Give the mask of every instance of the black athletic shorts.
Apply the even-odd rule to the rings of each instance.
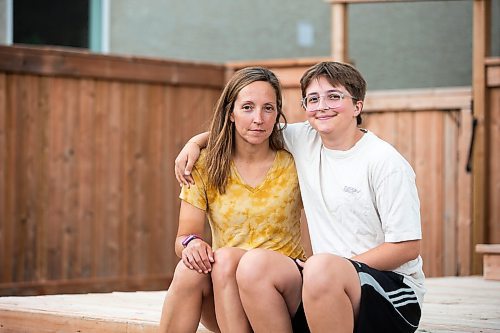
[[[308,333],[310,332],[305,315],[305,314],[302,301],[301,301],[295,315],[292,319],[292,328],[294,333]],[[294,263],[296,264],[299,271],[302,276],[302,271],[303,269],[294,259]]]
[[[394,272],[388,271],[380,271],[372,268],[362,263],[351,261],[358,273],[361,285],[361,297],[359,313],[355,326],[354,332],[358,333],[401,332],[415,332],[418,326],[421,315],[421,309],[414,292],[409,286],[404,283],[403,276]]]
[[[389,271],[379,271],[359,262],[351,261],[357,272],[361,283],[361,296],[360,307],[357,320],[354,329],[355,333],[405,332],[415,332],[418,326],[421,315],[421,310],[415,294],[411,288],[405,284],[402,275]],[[305,315],[302,301],[292,321],[293,332],[298,333],[310,333]],[[297,265],[301,273],[302,275],[302,268]]]

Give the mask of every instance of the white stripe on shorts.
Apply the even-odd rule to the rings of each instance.
[[[363,272],[358,272],[359,278],[360,278],[361,286],[367,284],[373,287],[378,293],[389,301],[394,307],[397,313],[411,326],[416,328],[418,327],[407,321],[405,317],[399,312],[397,308],[406,304],[413,303],[418,303],[416,296],[410,288],[401,288],[391,292],[386,292],[382,287],[372,276],[367,273]],[[399,294],[403,292],[408,292],[409,289],[412,293],[411,295],[405,294],[398,296],[394,296],[395,294]],[[405,300],[404,302],[398,303],[399,300]]]

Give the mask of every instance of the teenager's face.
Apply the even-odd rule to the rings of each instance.
[[[353,104],[353,100],[350,96],[349,92],[342,86],[332,86],[325,77],[321,76],[312,80],[306,90],[306,98],[312,96],[321,97],[316,111],[305,111],[309,122],[313,128],[317,130],[320,134],[341,135],[350,129],[356,129],[356,116],[360,113],[362,106],[361,100]],[[339,92],[344,94],[344,98],[339,101],[337,105],[332,108],[326,100],[330,92]]]
[[[263,143],[267,143],[270,136],[275,125],[277,114],[277,108],[276,95],[274,89],[268,82],[262,81],[256,81],[244,87],[239,93],[235,102],[233,110],[230,116],[230,120],[235,124],[236,133],[235,135],[237,142],[246,142],[253,145],[258,145]]]

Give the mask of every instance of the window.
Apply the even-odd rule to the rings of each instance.
[[[102,18],[107,17],[108,0],[14,0],[12,5],[13,11],[13,43],[17,43],[37,45],[45,45],[64,46],[90,49],[94,51],[107,52],[107,22]]]

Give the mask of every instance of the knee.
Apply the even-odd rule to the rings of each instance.
[[[241,255],[240,249],[230,248],[221,248],[215,251],[214,256],[215,261],[212,268],[211,276],[214,283],[224,283],[230,280],[234,280],[235,278],[236,271]]]
[[[249,287],[254,286],[258,283],[262,282],[266,275],[267,259],[266,250],[260,249],[253,249],[244,254],[241,259],[238,265],[236,273],[236,279],[239,287],[243,287],[247,286]]]
[[[171,284],[168,290],[176,291],[180,291],[184,290],[191,291],[199,288],[203,289],[208,286],[211,285],[209,275],[205,274],[201,274],[197,272],[186,267],[184,263],[181,260],[177,265],[175,269],[173,279]]]
[[[306,261],[303,272],[303,297],[307,299],[316,298],[338,291],[342,291],[344,289],[344,285],[342,281],[344,273],[342,271],[346,262],[346,259],[330,254],[321,254],[313,256]]]

